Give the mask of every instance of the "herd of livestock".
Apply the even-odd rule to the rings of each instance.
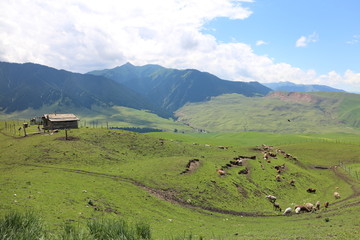
[[[295,161],[298,161],[297,158],[279,149],[274,150],[274,147],[263,144],[254,149],[262,152],[263,158],[267,163],[271,163],[272,158],[276,159],[279,153],[285,158]],[[226,169],[236,166],[243,166],[244,161],[251,159],[256,159],[256,156],[249,156],[251,157],[243,156],[238,156],[228,163],[217,170],[217,173],[221,176],[227,175]],[[320,210],[321,206],[320,201],[317,201],[315,204],[309,203],[294,206],[294,211],[297,215],[302,212],[313,212],[317,210]],[[281,182],[283,178],[282,179],[281,173],[286,170],[285,164],[273,166],[277,174],[274,179],[278,182]],[[277,198],[272,195],[267,195],[266,198],[273,204],[274,210],[282,211],[280,204],[276,202]],[[289,207],[284,210],[283,215],[288,215],[292,213],[293,209]],[[238,172],[238,174],[248,174],[250,170],[246,167]],[[309,193],[316,193],[316,188],[308,188],[306,191]],[[335,191],[333,195],[335,199],[340,199],[340,194]],[[288,182],[291,186],[295,186],[295,181],[296,180],[292,179]],[[329,207],[329,202],[324,202],[323,205],[324,209]],[[265,168],[261,161],[259,161],[261,163],[261,167],[264,171]],[[228,149],[223,147],[220,149]]]

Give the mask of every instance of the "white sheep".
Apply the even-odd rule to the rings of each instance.
[[[340,198],[340,194],[338,192],[334,192],[334,194],[333,194],[336,199],[339,199]]]
[[[302,208],[298,207],[295,209],[295,213],[298,214],[300,213],[301,209]]]
[[[290,207],[286,208],[283,214],[284,215],[286,215],[291,213],[292,209],[293,208]]]
[[[277,198],[275,196],[271,195],[267,195],[266,198],[271,202],[275,202]]]
[[[311,203],[307,203],[306,202],[305,207],[309,213],[310,212],[311,212],[315,210],[315,208],[313,204]]]

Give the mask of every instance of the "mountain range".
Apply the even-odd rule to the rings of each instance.
[[[222,94],[231,93],[238,93],[248,97],[259,96],[264,96],[272,90],[256,82],[239,82],[223,80],[212,74],[192,69],[181,70],[165,68],[158,65],[135,66],[129,63],[112,69],[93,71],[88,73],[106,77],[124,85],[144,96],[162,108],[172,112],[189,102],[199,102],[207,100],[214,96],[218,96]]]
[[[265,86],[275,91],[286,91],[305,92],[346,92],[343,90],[334,88],[324,85],[304,84],[297,84],[290,82],[286,81],[288,82],[283,82],[265,83],[261,83]]]
[[[90,109],[94,106],[100,106],[104,108],[116,106],[122,106],[131,108],[148,110],[162,117],[172,117],[172,112],[189,102],[198,102],[226,93],[238,93],[248,96],[264,96],[271,90],[257,82],[250,83],[226,81],[208,73],[195,70],[183,70],[169,69],[156,65],[147,65],[140,67],[134,66],[129,63],[113,69],[93,71],[88,74],[83,74],[60,70],[38,64],[28,63],[23,64],[0,62],[0,111],[7,114],[28,109],[37,109],[48,106],[55,112],[71,107],[77,109],[85,108]]]
[[[122,106],[138,109],[147,109],[155,112],[160,115],[166,115],[161,109],[152,104],[139,94],[122,85],[104,77],[86,74],[73,73],[64,70],[60,70],[37,64],[29,63],[21,64],[0,62],[0,111],[7,113],[24,110],[29,108],[36,109],[46,106],[53,106],[53,112],[67,107],[80,108],[86,108],[90,109],[94,105],[103,107]]]
[[[202,129],[208,131],[244,131],[297,132],[351,131],[360,127],[359,94],[353,94],[345,93],[341,90],[319,85],[301,85],[289,83],[270,84],[267,87],[257,82],[238,82],[223,80],[214,75],[194,69],[177,70],[155,65],[135,66],[129,63],[112,69],[98,70],[83,74],[60,70],[38,64],[28,63],[23,64],[0,62],[0,117],[7,119],[14,118],[18,119],[32,117],[46,113],[75,113],[85,121],[108,122],[113,126],[140,127],[146,127],[169,130],[180,129],[184,131]],[[273,91],[269,87],[276,89],[281,88],[286,91]],[[314,93],[299,93],[299,91],[309,91]],[[323,91],[337,91],[330,94]],[[297,92],[291,91],[297,88]]]

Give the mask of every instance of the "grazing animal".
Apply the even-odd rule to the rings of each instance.
[[[226,146],[218,146],[219,149],[222,149],[227,150],[229,148]]]
[[[316,191],[316,189],[312,188],[308,188],[306,191],[309,193],[315,193]]]
[[[275,177],[277,182],[281,182],[281,175],[278,175]]]
[[[308,208],[304,205],[295,205],[295,211],[296,213],[305,212],[310,212]],[[298,212],[296,212],[296,209],[298,209]]]
[[[246,168],[241,170],[237,173],[240,174],[248,174],[249,171],[248,168]]]
[[[269,154],[267,153],[265,153],[263,157],[265,159],[263,160],[268,160],[269,158]]]
[[[221,176],[225,175],[227,173],[222,169],[217,169],[217,173]]]
[[[293,208],[290,207],[286,208],[283,214],[283,215],[287,215],[291,213],[292,209]]]
[[[281,213],[282,210],[279,203],[275,202],[273,204],[274,210],[279,210]]]
[[[238,166],[242,166],[243,164],[243,160],[237,159],[239,160],[231,161],[230,160],[230,164]]]
[[[315,208],[313,204],[311,203],[306,203],[305,206],[306,207],[308,212],[311,212],[315,210]]]
[[[296,207],[295,209],[295,213],[298,214],[300,213],[301,209],[301,207]]]
[[[269,154],[271,158],[272,157],[274,158],[278,155],[275,153],[270,152]]]
[[[327,208],[328,208],[329,204],[329,202],[328,201],[324,203],[324,207]]]
[[[295,186],[295,180],[293,179],[289,182],[291,186]]]
[[[272,195],[268,195],[264,198],[267,198],[270,202],[274,203],[275,202],[277,198],[274,196]]]
[[[317,201],[315,205],[315,208],[318,210],[320,210],[320,201]]]
[[[334,192],[334,194],[333,194],[336,199],[339,199],[341,197],[339,193],[338,192]]]

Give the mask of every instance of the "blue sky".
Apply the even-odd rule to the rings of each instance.
[[[303,0],[299,1],[279,0],[258,0],[252,3],[243,4],[253,11],[251,16],[244,20],[233,20],[226,18],[217,18],[207,23],[204,27],[204,32],[215,36],[219,41],[226,42],[243,42],[252,46],[255,53],[261,55],[267,55],[272,58],[277,62],[286,62],[297,67],[304,69],[314,69],[320,74],[325,74],[330,71],[345,72],[348,68],[360,73],[360,1],[338,0]],[[306,37],[313,36],[313,41],[308,43],[302,47],[296,47],[296,41],[303,36]],[[264,44],[256,45],[257,41],[261,41]]]
[[[360,1],[356,0],[154,0],[135,0],[129,1],[107,0],[74,0],[54,1],[32,0],[0,0],[0,61],[15,62],[33,62],[61,69],[83,73],[97,69],[112,68],[130,62],[135,65],[158,64],[165,67],[182,69],[193,68],[212,73],[223,79],[237,81],[279,82],[284,81],[307,84],[322,84],[360,93]]]

